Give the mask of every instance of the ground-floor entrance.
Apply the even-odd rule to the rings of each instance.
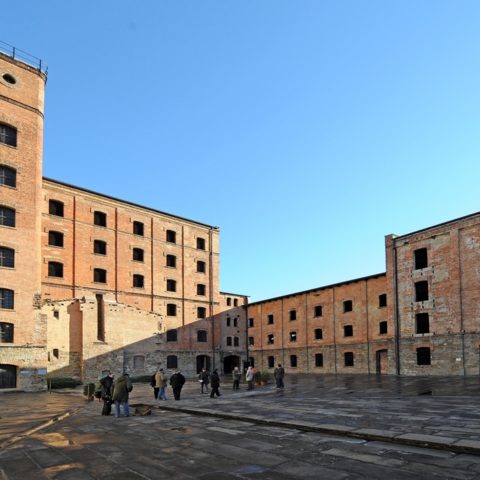
[[[211,360],[209,356],[205,355],[198,355],[196,358],[196,374],[200,373],[203,368],[204,368],[209,371],[210,371],[211,367]]]
[[[0,364],[0,389],[7,388],[16,388],[17,371],[17,367],[13,365],[4,364]]]
[[[238,367],[240,370],[240,357],[236,355],[230,355],[225,357],[224,358],[224,372],[225,374],[229,374],[233,372],[234,367]]]
[[[381,349],[383,350],[378,350],[376,353],[376,373],[379,374],[387,374],[388,372],[388,350],[386,349]]]

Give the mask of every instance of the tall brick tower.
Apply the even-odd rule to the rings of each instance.
[[[42,170],[44,93],[47,73],[38,59],[0,43],[0,67],[0,388],[38,389],[45,381],[47,359],[46,346],[46,324],[40,313],[41,271],[41,224]]]

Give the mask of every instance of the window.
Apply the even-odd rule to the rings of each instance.
[[[206,286],[203,284],[197,284],[197,295],[204,296],[206,295]]]
[[[232,318],[228,317],[226,319],[226,326],[229,327],[230,327],[231,323],[231,319]]]
[[[315,354],[315,367],[323,367],[323,355],[322,353],[319,353]]]
[[[133,224],[133,234],[136,235],[140,236],[144,236],[144,225],[143,223],[138,221],[134,221]]]
[[[60,312],[58,310],[54,310],[53,312],[53,316],[55,319],[59,319],[60,315]]]
[[[10,323],[0,322],[0,343],[13,343],[14,339],[14,325]]]
[[[7,309],[13,309],[14,307],[14,294],[13,290],[5,289],[4,288],[0,288],[0,308]]]
[[[49,200],[49,214],[61,217],[64,217],[64,203],[56,200]]]
[[[297,356],[295,355],[290,355],[290,367],[295,368],[297,367]]]
[[[269,314],[267,318],[267,323],[269,324],[273,324],[274,322],[274,316],[273,314]]]
[[[55,348],[51,351],[53,352],[53,356],[58,359],[59,359],[59,349]]]
[[[7,207],[1,206],[0,207],[0,225],[2,226],[15,227],[16,221],[15,215],[16,211],[12,209]]]
[[[429,314],[427,313],[419,313],[417,314],[416,315],[416,333],[419,334],[425,334],[430,332],[429,329]]]
[[[232,346],[232,337],[228,336],[230,337],[226,337],[226,345],[228,346]]]
[[[348,337],[353,336],[353,326],[351,325],[345,325],[344,328],[344,337]]]
[[[249,318],[248,323],[248,327],[254,327],[254,318]]]
[[[64,245],[64,234],[60,232],[56,231],[49,231],[48,236],[48,242],[49,246],[63,247]]]
[[[428,281],[420,281],[415,283],[415,301],[419,302],[420,301],[427,301],[429,298],[428,285]]]
[[[314,307],[314,316],[317,317],[321,317],[322,315],[322,306],[320,305]]]
[[[166,289],[167,291],[176,292],[176,281],[172,279],[167,279],[166,284]]]
[[[204,238],[197,237],[199,238],[196,239],[197,249],[201,250],[205,250],[205,247],[206,243]]]
[[[58,262],[50,261],[52,262],[48,262],[48,276],[51,277],[63,277],[63,264]]]
[[[5,247],[0,247],[0,267],[14,268],[15,264],[15,252],[13,249]]]
[[[102,294],[96,294],[97,308],[97,341],[105,341],[105,317],[104,300]]]
[[[167,330],[167,333],[166,338],[167,342],[177,342],[178,340],[178,336],[176,328],[171,330]]]
[[[426,248],[422,248],[420,249],[414,250],[414,257],[415,269],[422,269],[427,267],[428,265],[428,257],[427,250]]]
[[[107,279],[107,271],[103,269],[95,268],[94,271],[94,277],[93,281],[96,283],[106,283]]]
[[[383,321],[379,322],[379,333],[380,335],[387,334],[388,330],[388,326],[387,321]]]
[[[107,254],[107,244],[105,241],[99,240],[94,240],[94,254],[105,255]]]
[[[233,326],[236,327],[238,326],[238,318],[236,317],[234,318],[233,319]]]
[[[248,345],[250,346],[254,346],[254,337],[250,336],[248,338]]]
[[[145,367],[145,357],[142,355],[135,355],[133,358],[133,366],[134,370],[143,370]]]
[[[269,334],[267,337],[267,344],[274,344],[274,336],[273,334]]]
[[[206,263],[203,261],[197,261],[197,272],[200,273],[205,273],[206,271]]]
[[[167,316],[176,316],[177,314],[177,305],[175,304],[167,304],[166,308]]]
[[[268,359],[268,368],[274,368],[275,365],[275,361],[274,356],[269,356]]]
[[[387,296],[386,294],[382,294],[380,295],[379,296],[379,308],[386,307],[387,305]]]
[[[170,369],[177,369],[178,367],[178,359],[176,355],[168,355],[167,358],[167,368]]]
[[[227,297],[226,302],[227,306],[231,306],[231,298],[229,297]]]
[[[323,339],[323,330],[320,328],[318,328],[314,330],[315,339],[318,340]]]
[[[234,343],[232,344],[236,347],[240,346],[239,345],[239,337],[235,336],[233,338]]]
[[[166,266],[169,267],[176,268],[176,256],[174,255],[168,254],[166,257]]]
[[[133,287],[136,288],[144,288],[144,276],[139,274],[134,274],[133,277]]]
[[[17,130],[14,128],[4,124],[0,124],[0,143],[15,147],[17,146]]]
[[[0,185],[3,185],[12,187],[16,187],[16,170],[7,166],[3,165],[0,165]]]
[[[296,310],[291,310],[289,313],[289,317],[290,321],[292,321],[297,319]]]
[[[349,312],[353,310],[353,304],[352,300],[347,300],[343,302],[343,311],[344,313]]]
[[[354,356],[353,352],[345,352],[344,355],[344,366],[347,367],[353,367],[354,365]]]
[[[204,307],[197,307],[197,318],[200,319],[205,319],[206,317],[206,308]]]
[[[205,330],[198,330],[197,333],[197,342],[207,342],[207,331]]]
[[[429,347],[422,347],[416,349],[417,355],[417,365],[431,365],[431,352]]]
[[[296,342],[297,340],[297,333],[294,331],[290,332],[289,333],[289,341],[292,342]]]
[[[133,261],[144,262],[144,250],[140,248],[133,248],[132,253],[132,257]]]
[[[176,243],[176,232],[172,230],[167,230],[166,233],[166,241],[170,243]]]
[[[94,211],[94,225],[104,227],[108,226],[107,225],[107,215],[103,212],[98,211]]]
[[[238,300],[239,299],[235,298],[233,304],[234,302],[234,307],[237,307],[238,305]]]

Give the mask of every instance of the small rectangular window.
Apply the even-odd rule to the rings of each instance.
[[[227,338],[226,336],[226,345],[228,346],[232,346],[232,337],[228,336]]]
[[[107,244],[105,241],[99,240],[94,240],[94,253],[97,254],[102,255],[106,255],[107,253]]]
[[[426,347],[416,348],[417,356],[417,365],[431,365],[431,353],[430,348]]]
[[[167,279],[166,284],[166,289],[167,291],[176,292],[176,281],[172,279]]]
[[[273,314],[269,314],[267,318],[267,323],[269,324],[273,324],[274,322],[274,316]]]
[[[345,352],[344,355],[344,366],[347,367],[353,367],[354,365],[354,356],[353,352]]]
[[[13,343],[14,339],[14,325],[11,323],[4,322],[0,322],[0,343]]]
[[[233,318],[233,326],[236,327],[238,326],[238,318],[234,317],[236,318]]]
[[[249,318],[248,323],[248,327],[254,327],[254,318]]]
[[[290,367],[295,368],[297,367],[297,356],[295,355],[290,355]]]
[[[420,249],[414,250],[414,258],[415,268],[416,270],[421,269],[428,267],[428,259],[427,248],[422,248]]]
[[[0,165],[0,185],[3,185],[15,188],[16,186],[16,170],[5,165]]]
[[[58,262],[55,262],[51,261],[53,262],[48,262],[48,276],[51,277],[56,277],[63,278],[63,264]]]
[[[239,345],[239,337],[235,336],[233,338],[234,344],[233,342],[233,346],[238,347]]]
[[[419,334],[423,334],[430,333],[429,326],[429,314],[427,313],[417,313],[415,319],[416,317],[416,333]]]
[[[227,296],[226,301],[227,306],[231,306],[231,299],[232,298],[228,297]]]
[[[13,209],[7,207],[1,206],[0,207],[0,225],[10,227],[15,227],[16,225],[16,211]]]
[[[144,288],[144,276],[139,274],[134,274],[133,277],[133,287],[136,288]]]
[[[196,240],[197,245],[197,249],[201,250],[205,250],[206,244],[205,239],[203,238],[198,237]]]
[[[343,311],[344,313],[353,311],[353,304],[352,300],[347,300],[343,302]]]
[[[254,338],[253,336],[249,336],[248,338],[248,342],[249,346],[254,346]]]
[[[49,231],[48,236],[48,242],[49,246],[63,247],[64,245],[64,234],[60,232],[56,231]]]
[[[55,348],[54,348],[52,352],[53,352],[53,356],[58,359],[59,357],[59,349]]]
[[[297,314],[296,310],[290,310],[289,315],[290,322],[291,321],[296,320],[297,318]]]
[[[203,284],[197,284],[197,295],[201,296],[205,296],[206,294],[206,286]]]
[[[143,223],[138,221],[134,221],[133,224],[133,234],[136,235],[140,236],[144,236],[144,225]]]
[[[13,249],[5,247],[0,247],[0,267],[13,268],[15,267],[15,252]]]
[[[420,281],[415,283],[415,300],[416,302],[423,301],[428,301],[429,297],[428,285],[428,281]]]
[[[267,337],[267,344],[274,344],[274,336],[273,334],[269,334]]]
[[[296,342],[297,340],[297,333],[294,331],[293,331],[289,333],[289,341],[292,342]]]
[[[206,317],[206,308],[204,307],[198,307],[197,310],[197,319],[205,319]]]
[[[197,331],[197,342],[198,342],[202,343],[207,342],[207,331],[205,330],[201,330]]]
[[[14,147],[18,146],[17,145],[17,130],[13,127],[4,124],[0,124],[0,143],[1,143]]]
[[[316,328],[314,332],[315,336],[315,339],[318,340],[323,339],[323,330],[320,328]]]
[[[95,268],[94,271],[94,276],[93,281],[96,283],[106,283],[107,281],[107,271],[103,269]]]
[[[167,267],[176,268],[176,256],[174,255],[168,254],[166,257],[166,265]]]
[[[170,243],[176,243],[176,232],[172,230],[167,230],[166,233],[166,241]]]
[[[206,263],[203,261],[197,261],[197,272],[200,273],[205,273],[206,271]]]
[[[56,200],[49,200],[49,214],[61,217],[64,217],[64,203]]]
[[[167,368],[170,369],[177,369],[178,367],[178,357],[175,355],[168,355],[167,358]]]
[[[314,316],[317,317],[321,317],[322,315],[322,306],[320,305],[314,307]]]
[[[275,361],[274,356],[269,356],[268,359],[268,368],[274,368],[275,365]]]
[[[344,328],[344,337],[348,337],[353,336],[353,326],[351,325],[345,325]]]
[[[319,353],[315,354],[315,367],[323,367],[323,355],[322,353]]]
[[[144,250],[140,248],[133,248],[132,253],[132,257],[133,261],[144,262]]]
[[[107,225],[107,217],[106,213],[98,211],[95,211],[94,214],[94,225],[104,227],[108,226]]]
[[[237,307],[238,305],[238,299],[236,298],[234,298],[234,307]]]
[[[171,329],[173,330],[167,330],[166,334],[166,338],[167,342],[177,342],[178,340],[177,330],[175,329]]]
[[[232,318],[228,317],[226,319],[226,326],[229,327],[231,326],[231,319]]]
[[[382,294],[380,295],[379,296],[379,308],[382,308],[387,306],[387,296],[386,294]]]
[[[388,326],[387,321],[382,321],[380,322],[379,323],[379,333],[380,335],[387,334]]]
[[[14,291],[9,289],[1,288],[0,289],[0,308],[7,309],[14,309]]]

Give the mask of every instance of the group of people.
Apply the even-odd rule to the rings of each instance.
[[[130,414],[128,401],[129,394],[132,390],[133,386],[128,374],[124,373],[119,378],[115,379],[113,374],[110,372],[100,380],[99,392],[99,396],[103,401],[102,415],[110,415],[112,403],[115,405],[115,417],[120,417],[121,406],[123,406],[124,415],[129,418]],[[180,400],[181,391],[186,379],[178,369],[169,379],[163,368],[159,368],[152,377],[151,384],[153,388],[154,398],[157,400],[167,400],[166,391],[168,383],[172,388],[173,394],[175,400]],[[211,374],[204,367],[197,377],[201,388],[201,394],[208,394],[210,384],[210,398],[220,397],[220,377],[216,368]],[[285,371],[280,363],[274,371],[274,375],[277,388],[284,388],[284,380]],[[256,370],[250,366],[246,369],[245,379],[249,390],[253,390]],[[232,374],[233,386],[234,391],[238,391],[241,378],[241,373],[238,367],[234,367]]]

